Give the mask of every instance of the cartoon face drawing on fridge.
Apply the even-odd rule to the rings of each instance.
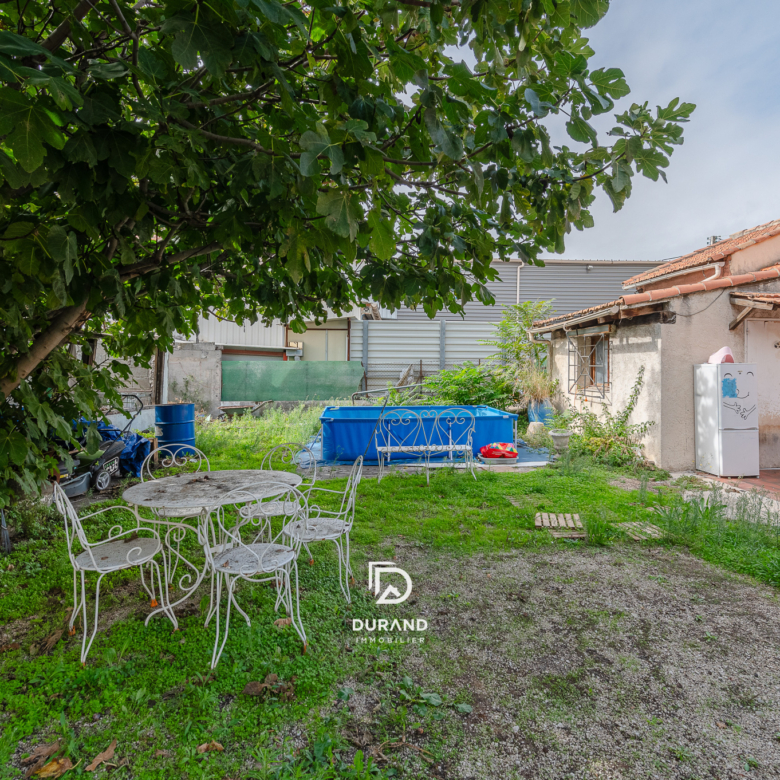
[[[757,403],[758,393],[756,375],[753,366],[734,366],[734,364],[721,364],[718,368],[721,399],[721,429],[747,429],[756,428],[758,423]]]

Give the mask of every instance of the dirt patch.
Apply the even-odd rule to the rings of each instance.
[[[442,740],[441,777],[463,780],[489,778],[598,778],[629,779],[780,777],[780,605],[777,593],[676,551],[623,545],[607,550],[561,545],[546,553],[518,553],[462,559],[428,551],[395,540],[396,562],[413,577],[418,613],[429,620],[428,644],[408,658],[405,670],[427,689],[472,703],[473,712],[459,719],[443,722],[438,738]],[[410,776],[423,776],[426,768],[412,757],[406,765]]]

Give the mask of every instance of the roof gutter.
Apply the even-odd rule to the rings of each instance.
[[[725,259],[715,262],[711,262],[707,263],[702,266],[695,266],[641,280],[633,284],[629,284],[632,280],[630,279],[623,283],[622,288],[627,291],[634,288],[639,284],[649,284],[683,275],[687,275],[699,271],[703,272],[711,268],[715,268],[715,275],[700,281],[710,281],[720,277],[725,263]]]

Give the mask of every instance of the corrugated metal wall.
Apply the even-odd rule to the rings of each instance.
[[[395,383],[410,365],[414,368],[410,380],[416,382],[439,371],[442,366],[441,337],[442,333],[442,322],[360,321],[354,320],[351,331],[351,361],[359,362],[363,360],[363,336],[365,323],[368,334],[368,362],[365,367],[368,378],[368,389],[379,389]],[[444,367],[449,368],[470,361],[477,363],[487,359],[496,349],[478,342],[490,337],[494,330],[493,323],[447,320],[444,329]]]
[[[198,341],[209,342],[224,345],[282,349],[285,345],[285,326],[276,322],[269,327],[260,322],[252,324],[239,325],[231,321],[221,320],[213,316],[200,319]]]
[[[656,267],[658,263],[608,263],[552,262],[543,267],[523,266],[520,271],[520,301],[554,300],[554,314],[563,314],[573,312],[591,306],[611,301],[626,293],[621,286],[624,280]]]
[[[493,264],[501,277],[501,281],[491,282],[487,285],[496,299],[495,306],[485,306],[474,301],[465,306],[465,320],[473,322],[497,322],[501,320],[503,306],[530,300],[546,300],[555,299],[555,314],[567,313],[616,299],[625,292],[622,288],[622,282],[633,276],[656,267],[659,263],[626,261],[576,261],[566,262],[549,260],[545,267],[524,266],[514,262]],[[403,307],[397,312],[399,321],[429,321],[422,309],[416,311]],[[459,315],[446,311],[436,314],[435,320],[449,320],[459,319]],[[519,302],[518,297],[518,266],[519,270]]]
[[[517,270],[520,263],[512,262],[501,262],[493,264],[499,274],[501,280],[491,281],[486,285],[496,299],[496,305],[488,307],[479,302],[471,302],[465,305],[465,319],[474,322],[486,322],[497,321],[501,319],[500,312],[504,305],[516,304],[517,286]],[[397,312],[398,321],[430,321],[421,307],[416,311],[402,306]],[[460,315],[445,310],[437,314],[434,319],[439,320],[444,319],[449,320],[460,319]]]

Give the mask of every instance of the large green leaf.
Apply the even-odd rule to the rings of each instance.
[[[393,230],[392,222],[387,218],[382,216],[380,212],[376,211],[371,211],[368,217],[368,223],[372,230],[369,246],[372,252],[378,257],[383,260],[388,260],[395,254],[396,248],[396,242]]]
[[[326,193],[321,193],[318,197],[316,209],[317,213],[326,216],[325,222],[327,227],[338,235],[353,241],[357,235],[358,221],[362,215],[358,203],[358,197],[352,192],[341,190],[332,190]]]
[[[438,145],[442,152],[452,159],[459,160],[463,155],[463,147],[461,139],[453,132],[445,129],[439,120],[435,108],[430,107],[425,110],[424,116],[427,129],[431,138],[436,145]]]
[[[580,26],[586,28],[594,26],[605,15],[609,8],[609,0],[570,0],[571,11]]]

